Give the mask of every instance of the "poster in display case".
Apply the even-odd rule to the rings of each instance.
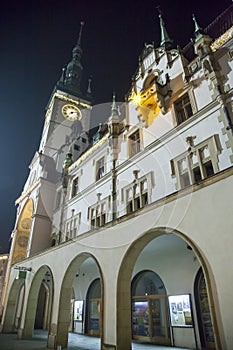
[[[77,321],[82,321],[83,317],[83,301],[76,301],[78,300],[74,301],[74,320]]]
[[[149,308],[148,301],[146,300],[135,300],[137,301],[133,301],[132,310],[132,326],[133,334],[137,336],[149,336]]]
[[[190,294],[185,294],[183,295],[173,295],[168,297],[169,303],[170,314],[171,322],[171,326],[174,327],[193,327],[192,313],[191,306],[191,299]]]

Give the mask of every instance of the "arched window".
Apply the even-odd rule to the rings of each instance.
[[[86,316],[87,314],[86,321],[87,319],[86,328],[86,332],[90,335],[98,336],[100,335],[101,323],[101,286],[100,279],[98,278],[93,281],[90,286],[87,293],[87,303]]]
[[[166,294],[166,291],[163,283],[159,276],[154,272],[152,271],[142,271],[136,275],[132,282],[132,296],[152,295],[159,294]]]
[[[198,319],[198,323],[201,343],[203,348],[208,349],[215,349],[215,340],[210,311],[208,294],[205,280],[203,272],[201,268],[200,268],[197,274],[195,281],[194,289],[196,304],[197,313]]]

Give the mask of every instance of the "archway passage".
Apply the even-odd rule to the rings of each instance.
[[[42,282],[39,290],[37,306],[36,313],[34,328],[35,329],[49,330],[48,329],[51,303],[50,296],[51,292],[50,287],[50,274],[48,271],[45,275],[45,277]]]
[[[33,210],[33,203],[32,199],[28,199],[22,211],[17,224],[16,231],[15,241],[12,255],[12,259],[11,263],[14,264],[23,260],[26,256],[28,243],[30,232],[32,220]]]
[[[41,329],[48,330],[50,322],[51,311],[52,307],[54,285],[52,273],[49,267],[45,265],[40,268],[36,273],[33,279],[29,292],[27,300],[27,304],[24,323],[21,323],[21,327],[18,331],[18,338],[28,339],[32,338],[35,329]]]
[[[76,257],[70,264],[67,269],[64,277],[62,283],[60,294],[58,321],[56,331],[56,337],[55,346],[67,347],[69,331],[71,329],[70,320],[72,320],[72,328],[74,332],[83,334],[86,333],[90,335],[99,336],[102,338],[102,318],[103,320],[101,304],[103,306],[103,280],[99,265],[95,258],[88,253],[83,253]]]
[[[132,335],[133,339],[138,340],[160,344],[170,344],[170,341],[168,325],[168,316],[167,297],[165,287],[160,277],[154,271],[140,271],[133,279],[131,288],[132,302]]]

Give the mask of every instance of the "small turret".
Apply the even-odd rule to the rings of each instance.
[[[194,15],[193,16],[194,25],[195,27],[193,44],[194,46],[194,50],[195,54],[199,56],[199,58],[202,58],[212,53],[210,46],[212,42],[212,38],[210,36],[203,33],[201,28],[198,24]]]
[[[118,108],[117,108],[115,92],[113,95],[113,98],[111,110],[111,114],[109,118],[108,126],[109,134],[110,137],[115,138],[119,136],[123,129],[123,124],[120,122]]]

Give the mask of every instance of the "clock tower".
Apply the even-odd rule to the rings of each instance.
[[[84,135],[87,135],[90,125],[90,117],[92,96],[91,95],[90,80],[89,78],[87,92],[83,94],[81,87],[83,68],[81,62],[82,53],[81,44],[82,31],[85,22],[81,22],[80,29],[77,42],[72,51],[72,58],[65,68],[63,68],[61,78],[57,83],[52,94],[47,107],[43,132],[39,149],[39,153],[43,154],[50,157],[54,160],[57,172],[62,173],[62,165],[67,151],[70,147],[75,149],[75,144],[80,142],[79,138],[82,133],[82,140]],[[88,144],[87,136],[85,142],[85,148]]]
[[[51,235],[54,206],[57,191],[62,185],[63,164],[68,150],[73,156],[74,161],[88,146],[88,134],[90,122],[91,104],[91,100],[90,78],[86,95],[81,90],[81,81],[83,68],[81,64],[82,51],[81,46],[81,36],[84,23],[82,21],[77,42],[72,52],[72,57],[70,62],[68,63],[54,89],[46,109],[45,121],[38,152],[36,152],[29,166],[30,171],[22,192],[20,196],[16,201],[18,207],[15,227],[12,233],[11,255],[10,262],[17,263],[24,259],[38,253],[51,246],[52,242]]]

